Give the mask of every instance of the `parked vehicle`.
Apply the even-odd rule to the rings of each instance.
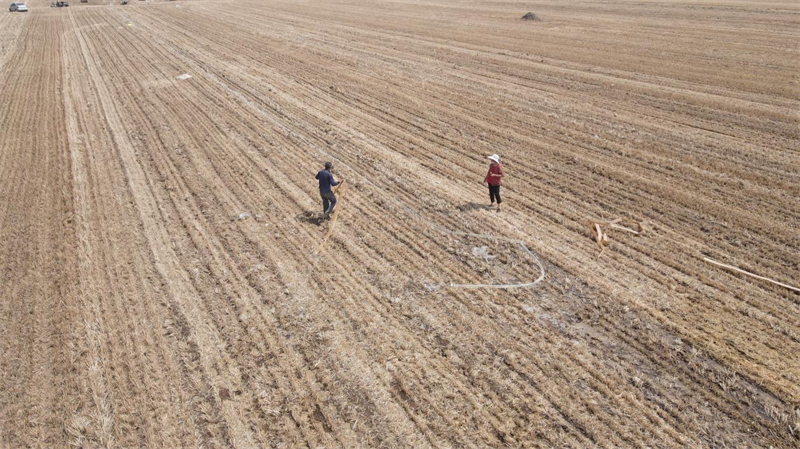
[[[23,3],[11,3],[9,6],[9,11],[12,12],[27,12],[28,10],[27,6]]]

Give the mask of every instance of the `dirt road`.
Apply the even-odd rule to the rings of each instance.
[[[704,256],[797,286],[800,282],[800,6],[795,2],[539,2],[534,9],[541,22],[520,21],[531,4],[499,1],[195,1],[53,8],[34,0],[28,14],[0,13],[0,402],[0,447],[68,447],[798,447],[800,438],[800,294],[705,263]],[[314,175],[328,159],[348,185],[329,241],[318,251],[330,224],[317,218],[321,207]],[[507,175],[502,213],[487,209],[486,154],[500,153]],[[642,236],[608,228],[610,243],[600,256],[587,221],[620,218],[644,223]],[[543,281],[527,289],[451,288],[449,284],[513,284],[531,282],[541,273],[536,257],[547,273]]]

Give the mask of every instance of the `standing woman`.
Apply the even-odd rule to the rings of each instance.
[[[487,175],[484,182],[488,183],[491,203],[490,208],[497,202],[497,211],[500,212],[501,208],[500,209],[501,202],[500,189],[504,175],[503,167],[500,163],[500,157],[496,154],[487,157],[491,161]]]

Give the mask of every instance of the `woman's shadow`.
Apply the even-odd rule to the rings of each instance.
[[[473,202],[472,201],[455,207],[456,209],[462,212],[480,210],[485,210],[489,207],[484,204]]]

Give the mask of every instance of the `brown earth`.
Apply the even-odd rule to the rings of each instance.
[[[800,294],[705,263],[704,255],[797,286],[800,282],[800,5],[794,1],[647,2],[355,1],[196,1],[52,9],[46,1],[32,0],[28,14],[0,14],[0,447],[670,447],[798,447],[800,438]],[[329,159],[348,186],[329,239],[316,255],[330,224],[317,219],[320,204],[313,174]],[[502,213],[486,209],[485,155],[499,152],[507,172]],[[443,233],[442,229],[520,240],[538,256],[547,272],[544,280],[530,289],[450,289],[449,284],[527,283],[539,275],[537,262],[512,241]],[[586,221],[619,218],[644,222],[643,236],[609,229],[610,246],[600,255]],[[533,23],[519,18],[532,9],[543,20]]]

